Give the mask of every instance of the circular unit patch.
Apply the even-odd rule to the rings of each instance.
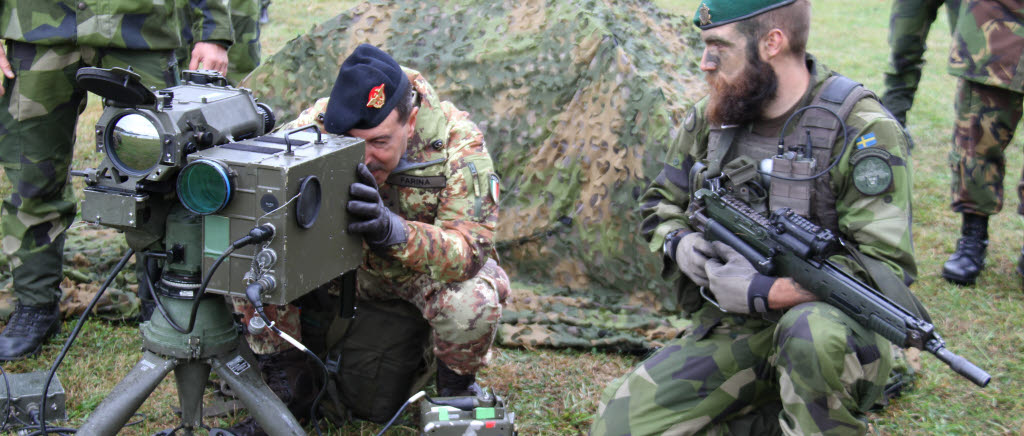
[[[851,158],[853,180],[855,188],[864,195],[874,196],[888,191],[893,182],[893,173],[890,163],[891,154],[881,148],[868,148],[857,151]]]

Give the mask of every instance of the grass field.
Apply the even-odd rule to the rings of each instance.
[[[975,287],[951,286],[939,277],[940,267],[954,246],[960,219],[948,210],[949,171],[947,162],[953,114],[952,99],[957,80],[944,72],[950,37],[943,13],[931,33],[923,81],[907,125],[917,141],[913,156],[915,204],[914,233],[920,278],[913,288],[929,309],[949,348],[989,371],[994,376],[990,386],[981,390],[952,372],[930,355],[922,356],[922,376],[915,389],[878,414],[870,416],[873,430],[885,434],[1024,434],[1024,294],[1014,266],[1023,241],[1024,220],[1014,213],[1019,203],[1012,188],[1022,164],[1020,139],[1014,141],[1008,153],[1009,176],[1005,211],[992,219],[988,268]],[[565,350],[497,349],[494,364],[480,375],[485,384],[507,394],[522,434],[585,435],[603,385],[639,362],[635,356]],[[810,49],[823,63],[881,93],[882,72],[888,61],[887,30],[890,0],[815,0]],[[90,322],[59,373],[68,395],[69,426],[78,426],[141,356],[136,326]],[[262,39],[265,52],[270,53],[317,22],[329,18],[355,2],[275,0],[271,8],[271,23],[265,27]],[[131,435],[151,434],[173,425],[176,400],[173,382],[168,378],[142,408],[146,419],[122,433]],[[92,151],[91,131],[101,111],[95,97],[80,122],[75,168],[94,167],[102,157]],[[59,338],[46,346],[39,357],[5,366],[9,372],[28,372],[49,366],[74,323],[68,322]],[[659,0],[655,3],[689,19],[699,0]],[[378,425],[357,424],[329,431],[334,434],[376,434]],[[212,419],[210,425],[227,425],[237,417]],[[405,426],[393,434],[415,434],[415,430]],[[10,187],[0,184],[0,191],[7,193]]]

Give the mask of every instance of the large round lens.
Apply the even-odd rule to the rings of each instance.
[[[180,172],[177,179],[177,192],[179,199],[186,208],[198,214],[205,215],[216,213],[223,209],[230,202],[233,188],[228,169],[221,163],[206,159],[199,159],[188,164]]]
[[[159,132],[152,122],[144,116],[132,113],[119,118],[109,132],[106,139],[106,151],[116,166],[121,170],[130,174],[143,175],[147,173],[159,163],[163,152]]]

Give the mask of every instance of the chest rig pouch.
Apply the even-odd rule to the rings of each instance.
[[[827,79],[809,105],[799,109],[793,114],[800,117],[796,127],[782,138],[761,136],[749,131],[737,131],[732,152],[740,156],[747,156],[757,161],[762,185],[768,188],[768,208],[772,210],[782,207],[789,207],[800,215],[806,217],[828,229],[836,230],[839,226],[835,206],[836,198],[831,186],[831,177],[828,172],[830,165],[842,156],[833,157],[833,147],[841,132],[845,134],[844,142],[849,143],[854,132],[846,130],[844,122],[857,102],[866,97],[874,98],[874,94],[858,83],[842,75],[835,74]]]

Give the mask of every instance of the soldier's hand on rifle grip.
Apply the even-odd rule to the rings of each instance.
[[[777,278],[760,274],[746,258],[736,250],[721,242],[717,241],[711,243],[715,257],[707,260],[705,266],[706,274],[710,283],[709,290],[715,297],[719,306],[725,311],[737,313],[763,313],[768,311],[768,295],[771,288]]]
[[[373,250],[379,252],[388,247],[407,242],[407,233],[404,219],[391,211],[383,203],[374,177],[364,163],[358,163],[357,172],[358,181],[350,185],[350,193],[351,197],[345,208],[353,218],[347,228],[349,232],[361,234],[369,247]]]
[[[681,271],[697,285],[703,287],[707,287],[709,283],[705,270],[705,264],[710,258],[715,256],[711,243],[704,239],[703,234],[699,232],[690,232],[683,235],[674,245],[674,250],[668,250],[673,253],[667,253],[676,263]],[[673,244],[666,244],[670,246]]]

